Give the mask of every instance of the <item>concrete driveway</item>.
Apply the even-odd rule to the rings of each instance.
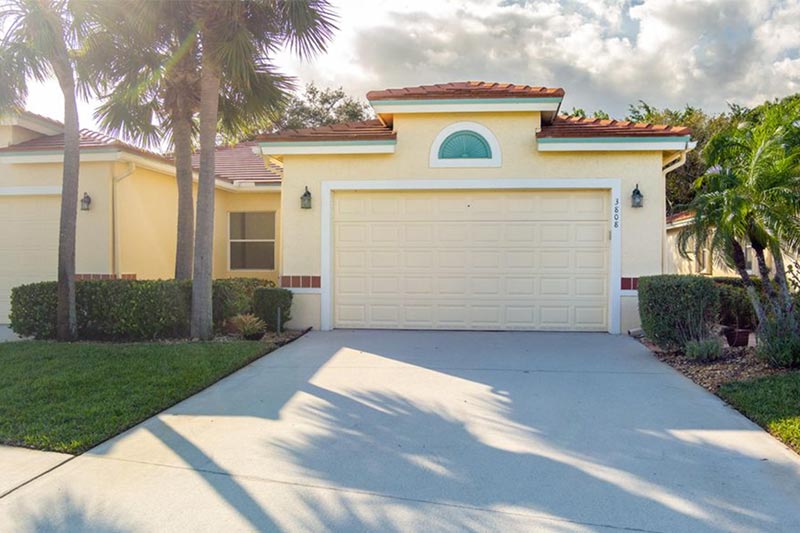
[[[198,531],[286,530],[291,531],[463,531],[616,531],[800,531],[800,459],[717,399],[653,358],[640,344],[628,338],[600,334],[338,331],[310,334],[145,423],[25,485],[0,500],[0,521],[5,530]]]

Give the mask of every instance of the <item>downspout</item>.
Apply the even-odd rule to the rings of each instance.
[[[696,142],[688,141],[684,149],[676,155],[669,159],[662,167],[662,173],[663,181],[666,188],[666,175],[670,172],[684,165],[686,161],[688,152],[696,147]],[[662,246],[661,253],[662,273],[666,273],[667,269],[667,256],[668,252],[667,248],[668,244],[666,222],[666,217],[662,217],[661,225],[662,227]]]
[[[117,184],[124,179],[130,176],[136,169],[136,164],[132,162],[128,162],[127,169],[119,176],[112,174],[112,271],[115,278],[121,279],[121,260],[119,227],[118,216],[118,199]]]

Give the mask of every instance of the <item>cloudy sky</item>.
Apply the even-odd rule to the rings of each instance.
[[[332,0],[338,13],[340,29],[326,54],[303,63],[285,51],[275,60],[285,72],[296,76],[301,84],[312,81],[323,86],[341,86],[356,97],[369,90],[451,81],[480,80],[563,87],[567,95],[562,109],[605,110],[615,117],[623,117],[629,104],[641,99],[660,107],[690,104],[712,111],[724,111],[727,101],[747,105],[800,91],[800,0],[378,0]],[[29,100],[30,110],[60,119],[62,114],[57,85],[36,86]],[[84,126],[92,128],[91,103],[84,104],[81,113]]]

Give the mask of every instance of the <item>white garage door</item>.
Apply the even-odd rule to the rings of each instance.
[[[336,192],[334,196],[334,327],[348,328],[585,330],[606,332],[608,323],[609,199],[607,191],[452,191],[372,192]]]
[[[57,273],[58,222],[60,197],[24,197],[10,196],[0,198],[0,323],[8,323],[8,315],[10,311],[10,298],[11,288],[23,284],[39,281],[56,279]]]

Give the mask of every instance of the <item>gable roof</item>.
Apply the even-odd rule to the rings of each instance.
[[[80,132],[80,145],[81,151],[95,151],[120,150],[156,160],[163,163],[173,164],[171,160],[164,156],[148,150],[143,149],[101,133],[83,128]],[[0,153],[18,153],[23,152],[27,153],[42,152],[64,152],[64,133],[39,137],[20,143],[0,148]]]
[[[256,142],[242,142],[233,146],[217,146],[215,154],[215,164],[217,178],[233,183],[247,182],[268,184],[273,183],[279,184],[281,182],[283,170],[281,165],[271,160],[266,166],[263,157],[253,152],[253,148],[258,146]],[[192,160],[193,168],[199,171],[200,151],[193,153]]]
[[[679,126],[657,125],[646,123],[641,123],[593,118],[588,118],[560,115],[549,124],[543,126],[537,137],[542,138],[578,138],[601,137],[673,137],[690,135],[691,131],[688,127]]]
[[[561,88],[550,88],[535,86],[479,81],[468,81],[464,82],[456,82],[372,91],[367,93],[367,99],[371,101],[394,100],[422,100],[455,99],[513,98],[562,98],[566,92]]]
[[[284,130],[274,133],[264,134],[257,137],[255,141],[264,142],[282,142],[353,141],[376,141],[385,140],[392,141],[396,139],[397,134],[393,129],[377,119],[332,125],[313,128],[293,129]]]

